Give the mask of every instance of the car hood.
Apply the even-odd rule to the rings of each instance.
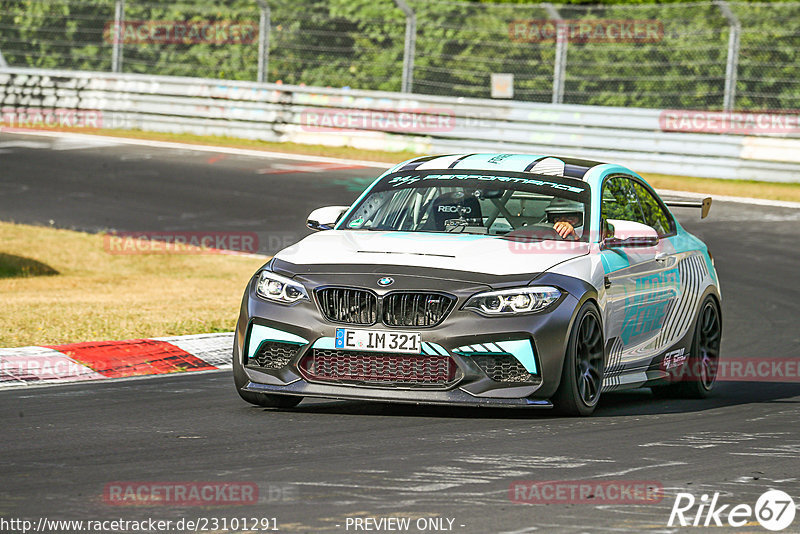
[[[275,258],[295,265],[332,264],[345,266],[364,265],[400,265],[424,268],[434,268],[499,275],[507,275],[543,272],[558,264],[589,252],[589,243],[551,240],[529,242],[509,240],[486,235],[336,230],[327,230],[310,235],[299,242],[279,252]]]

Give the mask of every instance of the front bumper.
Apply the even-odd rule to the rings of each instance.
[[[552,408],[550,400],[523,398],[504,398],[476,397],[458,388],[444,391],[423,391],[392,389],[362,388],[351,386],[338,386],[306,382],[304,379],[285,385],[273,385],[250,381],[242,390],[257,393],[277,394],[345,400],[360,400],[397,403],[439,405],[454,405],[484,407]]]
[[[342,399],[447,405],[552,408],[549,399],[558,388],[569,333],[575,312],[585,297],[586,289],[572,279],[555,275],[545,275],[542,284],[558,286],[565,293],[560,300],[545,312],[513,317],[485,317],[460,308],[469,296],[490,288],[485,284],[437,279],[435,290],[457,295],[458,301],[448,317],[438,326],[429,328],[394,328],[421,332],[423,341],[450,356],[459,369],[455,382],[432,387],[398,383],[391,384],[324,382],[308,378],[299,368],[299,363],[317,347],[334,338],[336,327],[347,326],[326,321],[314,300],[289,306],[266,302],[255,295],[255,279],[251,280],[243,299],[234,348],[234,364],[247,378],[241,389],[251,392]],[[531,373],[529,379],[510,383],[492,380],[463,347],[508,346],[522,341],[529,341],[533,359],[525,362],[525,366]],[[279,369],[266,369],[249,361],[264,336],[264,329],[286,333],[300,348],[288,364]],[[421,289],[419,280],[405,279],[406,275],[391,273],[402,288]],[[319,286],[318,281],[303,280],[307,287]],[[356,287],[364,286],[356,281],[336,280],[341,283],[349,283]],[[379,323],[373,328],[385,330],[393,329]]]

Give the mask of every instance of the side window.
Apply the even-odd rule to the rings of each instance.
[[[644,216],[638,202],[637,195],[632,185],[632,180],[626,177],[620,176],[610,178],[606,181],[603,187],[602,200],[602,209],[601,216],[603,220],[611,219],[626,220],[646,224]]]
[[[649,190],[639,183],[634,181],[633,186],[636,192],[646,223],[657,231],[660,237],[673,233],[675,229],[674,221],[671,216],[662,206]]]

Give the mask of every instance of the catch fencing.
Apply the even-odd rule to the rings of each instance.
[[[661,109],[800,110],[800,81],[797,52],[800,48],[800,2],[727,2],[722,0],[688,3],[617,5],[500,4],[437,0],[238,0],[183,3],[128,0],[0,0],[0,66],[211,78],[473,98],[505,97],[518,101]]]

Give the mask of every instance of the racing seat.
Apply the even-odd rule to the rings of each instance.
[[[463,207],[465,211],[463,216],[468,222],[468,226],[483,226],[482,212],[479,201],[475,196],[470,195],[466,195],[462,192],[454,192],[452,193],[447,193],[435,199],[432,206],[434,231],[446,231],[446,227],[445,222],[448,220],[461,218],[461,208]]]

